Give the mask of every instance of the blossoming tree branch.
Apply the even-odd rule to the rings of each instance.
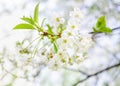
[[[33,17],[28,17],[24,16],[21,18],[24,22],[19,24],[14,27],[14,30],[24,29],[37,30],[39,37],[31,43],[31,44],[37,40],[38,40],[38,43],[34,46],[35,48],[31,51],[32,53],[28,50],[29,44],[26,48],[20,49],[20,53],[23,54],[30,54],[28,60],[28,62],[32,61],[34,59],[38,49],[40,51],[40,55],[39,57],[35,57],[37,58],[41,61],[38,61],[44,63],[53,68],[56,68],[70,66],[75,64],[79,64],[82,61],[87,58],[87,54],[89,49],[93,46],[94,43],[92,38],[94,33],[101,33],[110,34],[112,31],[112,29],[106,26],[106,21],[105,16],[102,16],[97,20],[96,25],[97,26],[93,27],[93,32],[83,33],[80,32],[80,23],[82,22],[83,16],[79,8],[74,8],[74,10],[70,12],[69,19],[66,20],[65,18],[61,17],[56,17],[54,20],[56,21],[52,23],[52,20],[49,24],[49,22],[46,23],[47,19],[45,18],[43,19],[41,25],[39,22],[39,4],[37,4],[35,8]],[[41,44],[42,44],[41,49],[38,48],[40,43]],[[19,46],[22,46],[22,44],[18,43]],[[44,42],[45,40],[47,43],[46,45]]]

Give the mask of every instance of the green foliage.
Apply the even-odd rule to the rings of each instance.
[[[102,28],[106,27],[106,21],[105,16],[101,16],[97,21],[96,26],[98,28]]]
[[[54,52],[57,53],[58,51],[58,46],[56,42],[53,43],[54,47]]]
[[[58,28],[58,33],[54,33],[53,30],[52,26],[49,25],[51,24],[46,24],[47,30],[44,29],[43,25],[45,21],[45,18],[43,19],[41,24],[39,24],[38,20],[39,22],[39,17],[38,19],[39,15],[38,17],[39,11],[39,3],[35,6],[34,13],[33,17],[30,16],[30,17],[23,16],[21,19],[22,20],[26,23],[22,23],[17,25],[13,28],[14,30],[21,29],[26,29],[37,30],[40,34],[40,38],[44,39],[42,38],[47,37],[48,37],[48,38],[53,45],[54,45],[54,50],[56,54],[58,51],[58,46],[56,42],[57,39],[60,38],[63,31],[65,29],[62,24],[58,25],[57,30]],[[23,49],[19,51],[21,52],[19,53],[24,54],[29,54],[29,51],[27,49]]]
[[[52,27],[48,24],[47,23],[48,30],[46,31],[50,34],[54,34],[52,30]]]
[[[38,23],[39,19],[38,17],[40,16],[38,16],[39,12],[39,3],[38,3],[35,8],[34,13],[34,21]]]
[[[26,22],[30,24],[34,24],[34,22],[32,18],[33,17],[27,17],[23,16],[21,19]]]
[[[100,16],[102,17],[98,18],[96,25],[96,27],[93,27],[93,31],[96,32],[111,33],[112,31],[112,29],[106,26],[106,21],[105,16]]]
[[[38,24],[39,18],[38,19],[39,8],[39,4],[37,4],[34,11],[34,15],[32,19],[32,17],[26,17],[24,15],[21,19],[27,23],[22,23],[15,26],[13,29],[28,29],[35,30],[35,28],[39,29],[41,32],[41,28],[37,25],[40,25]]]
[[[35,29],[33,25],[24,23],[22,23],[17,25],[12,29],[29,29],[34,30]]]

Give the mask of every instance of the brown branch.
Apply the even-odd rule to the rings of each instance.
[[[120,66],[120,63],[118,63],[116,64],[111,66],[104,69],[93,74],[88,75],[87,77],[75,83],[73,86],[77,86],[78,84],[83,82],[94,76],[96,76],[104,72],[114,68]]]

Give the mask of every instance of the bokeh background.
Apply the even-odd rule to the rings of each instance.
[[[120,28],[119,30],[120,24],[120,1],[118,0],[0,0],[0,86],[72,86],[77,82],[85,78],[86,75],[93,74],[103,69],[111,66],[115,64],[120,63]],[[12,77],[15,76],[11,74],[11,65],[14,62],[10,60],[10,58],[15,57],[19,57],[18,51],[16,47],[16,42],[19,41],[26,40],[30,40],[30,41],[36,37],[35,32],[29,30],[21,31],[23,30],[15,31],[14,32],[13,27],[17,24],[21,22],[20,18],[24,15],[28,16],[33,15],[33,12],[34,8],[39,1],[40,3],[40,12],[39,10],[40,15],[39,15],[41,19],[44,18],[54,18],[53,12],[62,13],[63,13],[65,18],[67,19],[70,11],[72,11],[74,7],[78,7],[82,11],[85,13],[84,21],[82,22],[81,29],[83,29],[87,30],[91,32],[92,31],[92,27],[95,26],[96,21],[99,17],[103,15],[106,16],[107,22],[107,26],[111,27],[112,29],[117,28],[119,29],[114,30],[112,34],[107,35],[101,33],[94,36],[95,43],[94,47],[90,50],[89,54],[89,58],[88,58],[75,67],[71,69],[65,69],[53,70],[43,65],[38,67],[37,70],[29,70],[30,74],[35,73],[33,72],[37,72],[39,73],[35,76],[28,78],[29,77],[21,78]],[[86,80],[81,83],[77,84],[77,86],[120,86],[120,70],[119,66],[116,67],[105,71]],[[22,74],[23,73],[17,71],[18,75]],[[80,71],[84,71],[86,74],[85,74]]]

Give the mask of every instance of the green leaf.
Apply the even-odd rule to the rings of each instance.
[[[28,23],[33,24],[34,24],[34,22],[31,16],[30,18],[28,17],[23,16],[21,19]]]
[[[34,13],[34,21],[38,23],[38,19],[39,7],[39,3],[38,3],[35,8]]]
[[[98,18],[98,20],[96,24],[96,27],[93,27],[93,31],[97,33],[98,32],[107,33],[111,33],[112,31],[112,29],[108,27],[106,27],[106,21],[105,16],[100,16],[102,17]]]
[[[46,31],[50,34],[54,34],[52,30],[52,27],[48,24],[47,23],[48,30]]]
[[[17,25],[12,29],[16,29],[14,30],[19,29],[29,29],[33,30],[36,29],[32,26],[34,25],[23,23]]]
[[[53,43],[54,47],[54,52],[57,53],[58,51],[58,46],[56,42]]]
[[[101,29],[101,32],[107,33],[111,33],[112,31],[112,29],[108,27],[105,27]]]
[[[94,26],[93,29],[94,32],[99,32]]]
[[[97,21],[96,26],[96,28],[101,28],[106,27],[106,21],[105,16],[101,16]]]

